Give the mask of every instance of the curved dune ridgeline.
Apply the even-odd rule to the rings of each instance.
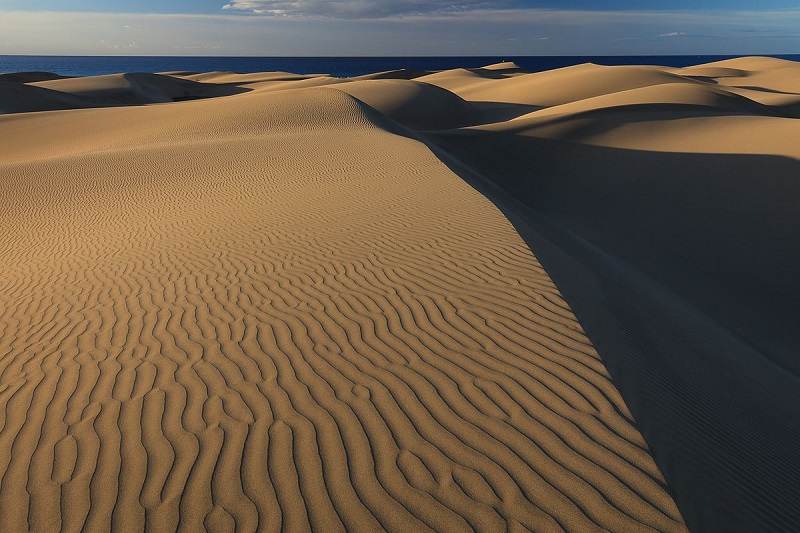
[[[790,322],[768,314],[793,311],[793,255],[780,254],[780,235],[794,236],[795,120],[800,98],[790,90],[796,65],[755,59],[694,69],[581,66],[530,75],[512,64],[443,72],[394,71],[350,80],[318,75],[171,72],[60,79],[45,72],[3,76],[0,86],[0,318],[0,531],[687,531],[721,531],[733,523],[761,531],[791,531],[797,516],[796,338],[776,335]],[[745,127],[774,132],[772,142],[738,141]],[[740,254],[735,242],[754,249],[768,264]],[[761,190],[751,176],[760,167],[772,188]],[[760,219],[757,223],[736,218],[743,210]]]

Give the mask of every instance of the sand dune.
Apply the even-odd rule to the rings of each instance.
[[[381,79],[349,82],[336,85],[335,89],[345,92],[404,125],[412,128],[425,130],[448,129],[480,123],[483,116],[480,110],[451,92],[434,85],[413,81]]]
[[[320,75],[170,72],[59,79],[38,75],[0,80],[0,202],[0,506],[2,531],[307,531],[793,531],[800,522],[800,408],[797,257],[800,193],[793,63],[747,58],[685,69],[584,65],[531,75],[512,63],[442,72],[391,71],[349,80]]]
[[[552,106],[626,90],[668,83],[696,83],[695,80],[670,73],[660,67],[601,67],[591,64],[585,64],[551,71],[520,76],[518,75],[499,80],[487,79],[481,83],[471,84],[453,91],[469,101],[480,101],[503,102],[541,106]]]
[[[362,80],[395,79],[410,80],[427,75],[432,74],[432,71],[427,71],[407,69],[395,69],[397,70],[385,71],[350,78],[355,81]]]
[[[485,66],[480,70],[501,71],[505,73],[515,72],[526,73],[520,66],[513,62],[505,61],[507,62],[503,62]]]
[[[26,83],[64,79],[68,77],[48,72],[21,72],[19,73],[0,73],[0,82]]]
[[[31,73],[20,76],[0,74],[0,113],[16,113],[38,111],[150,104],[232,95],[247,91],[243,83],[201,83],[191,80],[192,76],[181,77],[158,74],[134,73],[81,78],[68,78],[46,73]]]
[[[47,111],[69,109],[76,109],[99,106],[97,102],[79,96],[34,86],[23,83],[0,81],[0,114],[11,113],[21,113],[39,111]]]
[[[32,85],[75,95],[106,100],[110,102],[125,104],[141,104],[173,101],[173,98],[186,95],[196,85],[191,82],[177,79],[173,77],[155,74],[137,73],[101,76],[90,78],[70,78],[32,83]]]
[[[800,314],[800,288],[795,271],[800,211],[798,124],[785,100],[769,107],[771,87],[752,87],[745,93],[734,89],[747,77],[710,69],[736,68],[790,85],[797,77],[795,65],[757,58],[683,70],[688,82],[628,89],[632,84],[644,86],[640,68],[630,68],[631,79],[612,92],[559,105],[496,124],[436,133],[434,139],[455,169],[495,201],[514,222],[562,290],[604,358],[651,445],[691,529],[706,531],[794,531],[800,523],[800,437],[797,424],[800,414],[800,368],[797,357],[800,340],[794,323]],[[605,81],[607,67],[578,68],[589,81],[592,69]],[[525,83],[525,77],[486,83],[480,89],[488,95],[492,83]],[[727,77],[699,81],[696,72]],[[562,78],[563,70],[535,76]],[[527,94],[520,94],[519,103],[531,102]]]
[[[436,85],[446,89],[453,90],[473,85],[477,82],[488,80],[507,79],[519,71],[515,67],[507,74],[501,69],[496,69],[490,66],[485,68],[475,69],[455,69],[433,73],[417,78],[420,81]]]

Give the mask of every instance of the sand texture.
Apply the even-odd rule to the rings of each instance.
[[[800,261],[800,65],[769,58],[746,58],[684,69],[585,65],[531,74],[510,63],[441,72],[393,71],[350,79],[288,73],[176,72],[66,78],[44,72],[0,75],[0,531],[588,531],[796,531],[800,524],[800,286],[795,270]]]

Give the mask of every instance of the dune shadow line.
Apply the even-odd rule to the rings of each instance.
[[[696,531],[796,531],[800,520],[800,330],[800,278],[795,275],[800,260],[800,163],[794,159],[770,156],[649,152],[582,145],[502,133],[453,131],[428,134],[429,144],[444,163],[503,211],[557,284],[596,347],[637,420],[691,530]]]

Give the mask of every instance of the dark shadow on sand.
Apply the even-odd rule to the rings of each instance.
[[[126,73],[121,76],[131,84],[127,87],[100,85],[97,90],[77,93],[36,86],[28,84],[44,81],[60,80],[69,78],[50,73],[35,73],[0,74],[0,115],[30,112],[133,106],[223,97],[250,92],[252,89],[231,83],[203,83],[164,75],[144,73]]]
[[[692,531],[797,531],[800,524],[800,266],[800,161],[772,156],[648,152],[598,147],[500,133],[454,131],[432,133],[426,137],[443,162],[502,209],[556,282],[607,365],[649,444]]]

